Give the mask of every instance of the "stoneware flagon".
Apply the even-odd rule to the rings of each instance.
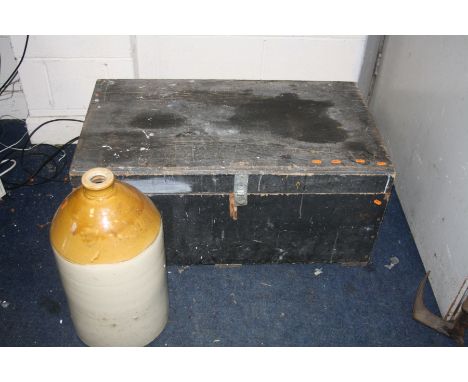
[[[149,198],[133,187],[115,179],[113,173],[105,168],[93,168],[82,175],[82,186],[77,188],[62,202],[53,219],[50,232],[51,243],[76,332],[84,343],[91,346],[143,346],[153,341],[164,330],[168,317],[168,296],[162,221],[158,210]]]

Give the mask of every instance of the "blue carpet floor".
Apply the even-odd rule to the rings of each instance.
[[[396,194],[393,192],[373,253],[372,261],[367,267],[346,267],[328,264],[294,265],[250,265],[237,268],[221,268],[212,266],[168,267],[168,276],[170,303],[170,319],[165,330],[151,346],[451,346],[452,341],[414,321],[412,317],[412,304],[418,284],[425,272]],[[56,209],[72,188],[66,178],[67,168],[57,182],[12,191],[0,203],[0,329],[0,346],[83,346],[74,331],[48,239],[50,222]],[[12,142],[23,131],[20,123],[0,122],[1,142]],[[428,308],[438,312],[432,290],[428,286],[425,297]],[[400,262],[390,270],[385,267],[394,255]],[[70,160],[73,150],[69,148],[66,160]],[[317,267],[323,271],[315,276]]]

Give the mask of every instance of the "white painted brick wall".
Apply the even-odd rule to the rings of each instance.
[[[26,57],[20,69],[20,75],[30,115],[27,119],[28,130],[32,130],[41,123],[52,118],[71,118],[84,119],[96,78],[134,78],[134,63],[130,36],[31,36],[30,38]],[[81,126],[73,122],[62,122],[57,124],[51,124],[38,132],[33,138],[33,142],[62,143],[72,138],[72,134],[79,134]],[[24,49],[25,36],[10,36],[16,57],[20,57]]]
[[[22,90],[21,83],[16,83],[9,87],[0,98],[0,116],[10,115],[20,119],[26,118],[28,114],[28,110],[25,98]],[[4,83],[13,71],[17,64],[13,52],[9,36],[0,36],[0,54],[1,58],[0,77],[0,84]],[[17,76],[14,82],[20,79]]]
[[[131,49],[129,36],[30,36],[29,44],[27,54],[27,58],[104,58],[129,58]],[[16,57],[21,56],[23,49],[25,36],[11,36]]]
[[[357,81],[366,42],[366,36],[304,36],[298,37],[246,36],[31,36],[26,57],[20,70],[20,76],[29,110],[28,129],[35,128],[41,121],[56,117],[74,117],[84,118],[95,81],[99,78],[134,78],[136,73],[139,78],[250,79],[271,79],[349,81]],[[71,134],[79,131],[75,123],[49,126],[33,137],[35,142],[42,141],[57,143],[66,141]],[[22,54],[25,36],[11,36],[16,57]]]
[[[28,105],[30,116],[35,117],[66,115],[85,115],[94,84],[97,78],[133,78],[133,60],[131,54],[130,36],[31,36],[29,43],[26,57],[20,69],[21,78]],[[12,41],[17,58],[21,55],[24,45],[24,36],[12,36]]]
[[[97,78],[133,78],[133,62],[130,58],[122,59],[90,58],[74,59],[31,59],[24,63],[22,75],[25,91],[28,103],[30,116],[59,115],[66,115],[70,113],[76,115],[85,114],[89,103],[93,88]]]
[[[365,48],[366,36],[311,36],[295,37],[243,36],[137,36],[136,43],[140,78],[163,78],[172,79],[183,78],[206,79],[248,79],[338,81],[357,81]]]
[[[264,48],[262,79],[280,80],[284,79],[318,81],[350,81],[357,82],[365,49],[366,37],[274,37],[265,39]]]
[[[259,37],[225,36],[138,36],[136,40],[140,78],[153,78],[176,79],[184,78],[203,79],[257,79],[261,78],[263,39]]]

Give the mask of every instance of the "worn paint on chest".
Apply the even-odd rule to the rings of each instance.
[[[350,83],[274,81],[154,80],[100,80],[97,84],[83,130],[76,157],[72,165],[71,174],[84,171],[97,161],[113,170],[117,175],[122,174],[138,176],[199,173],[224,174],[244,172],[255,174],[277,174],[281,175],[324,172],[347,174],[366,172],[370,174],[392,174],[393,170],[378,133],[355,85]],[[384,169],[377,162],[384,162],[388,164]]]
[[[363,263],[368,262],[393,183],[394,171],[379,134],[355,84],[340,82],[183,80],[98,80],[70,172],[72,182],[76,184],[83,172],[92,167],[108,167],[119,177],[149,195],[162,212],[165,227],[170,227],[165,234],[167,263],[175,264],[318,262]],[[231,203],[236,175],[247,175],[247,205],[237,206]],[[237,208],[237,219],[233,219],[232,204]]]

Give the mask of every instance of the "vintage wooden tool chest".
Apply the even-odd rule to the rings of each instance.
[[[70,171],[72,183],[79,186],[81,174],[93,167],[108,167],[119,177],[149,195],[162,212],[165,230],[166,255],[169,264],[326,262],[361,264],[369,260],[389,196],[395,173],[378,132],[355,84],[341,82],[188,80],[98,80],[92,98]]]

